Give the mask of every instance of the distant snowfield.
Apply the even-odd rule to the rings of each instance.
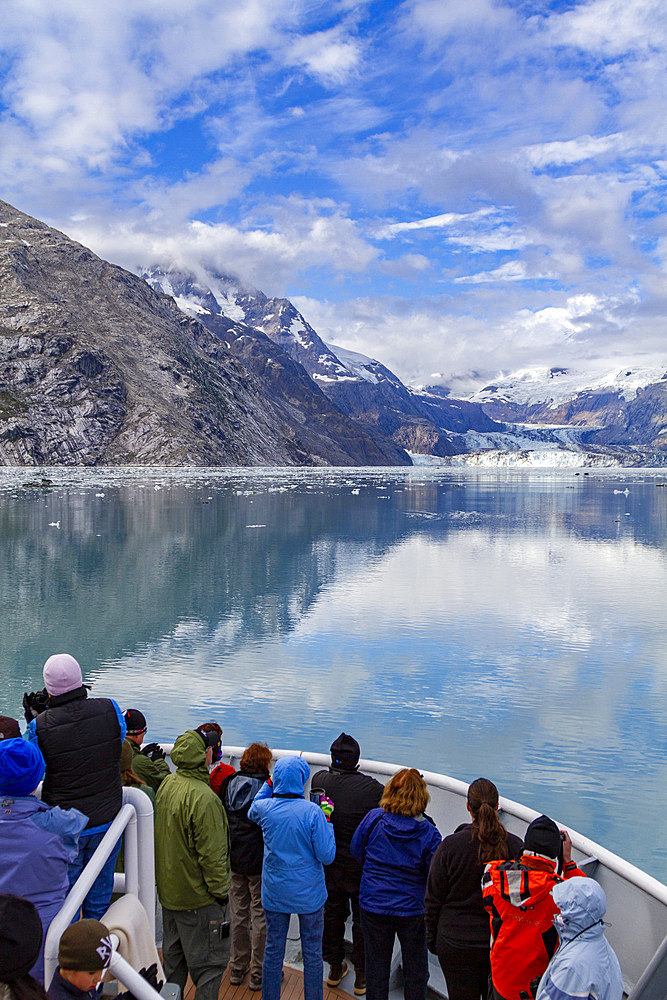
[[[618,391],[623,399],[629,400],[635,397],[638,391],[653,383],[660,382],[667,373],[667,361],[659,360],[649,365],[629,365],[602,371],[589,368],[530,368],[516,371],[507,376],[501,376],[486,387],[475,392],[468,397],[471,401],[482,403],[494,399],[523,404],[551,403],[555,406],[567,401],[580,392]]]

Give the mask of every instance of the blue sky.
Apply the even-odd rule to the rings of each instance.
[[[660,0],[596,0],[562,3],[479,0],[326,0],[192,0],[117,0],[105,6],[82,0],[5,0],[0,48],[0,197],[67,232],[111,260],[135,269],[159,260],[229,273],[269,294],[289,296],[325,339],[377,357],[409,382],[443,382],[459,392],[519,367],[558,365],[600,369],[667,362],[666,323],[667,28]]]

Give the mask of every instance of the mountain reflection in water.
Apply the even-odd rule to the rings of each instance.
[[[212,716],[222,723],[229,745],[265,739],[270,745],[324,751],[343,728],[358,738],[365,756],[453,774],[468,781],[482,774],[495,780],[503,794],[549,813],[667,881],[667,852],[658,833],[667,819],[667,625],[664,613],[667,571],[667,489],[658,487],[663,474],[638,470],[599,473],[414,470],[39,470],[0,470],[0,634],[2,638],[0,714],[19,715],[22,691],[41,687],[41,665],[53,651],[69,651],[79,659],[94,692],[143,709],[149,720],[149,738],[170,738]],[[45,476],[52,486],[24,486]]]

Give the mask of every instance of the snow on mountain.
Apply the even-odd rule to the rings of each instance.
[[[629,364],[600,372],[589,367],[576,369],[560,367],[523,369],[502,377],[469,396],[471,400],[481,403],[496,401],[509,402],[522,405],[546,404],[555,407],[583,392],[604,392],[618,393],[620,398],[628,401],[634,398],[638,391],[667,377],[667,359],[654,364],[644,365]]]

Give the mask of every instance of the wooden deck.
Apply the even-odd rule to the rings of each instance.
[[[232,986],[229,981],[229,969],[226,969],[223,975],[219,996],[219,1000],[261,1000],[261,991],[251,991],[248,986],[249,975],[240,986]],[[281,990],[281,1000],[303,1000],[304,995],[303,984],[303,974],[299,971],[284,965],[284,977]],[[325,980],[323,1000],[352,1000],[351,995],[338,987],[334,988],[328,987]],[[184,994],[183,1000],[194,1000],[195,990],[194,985],[189,979]]]

